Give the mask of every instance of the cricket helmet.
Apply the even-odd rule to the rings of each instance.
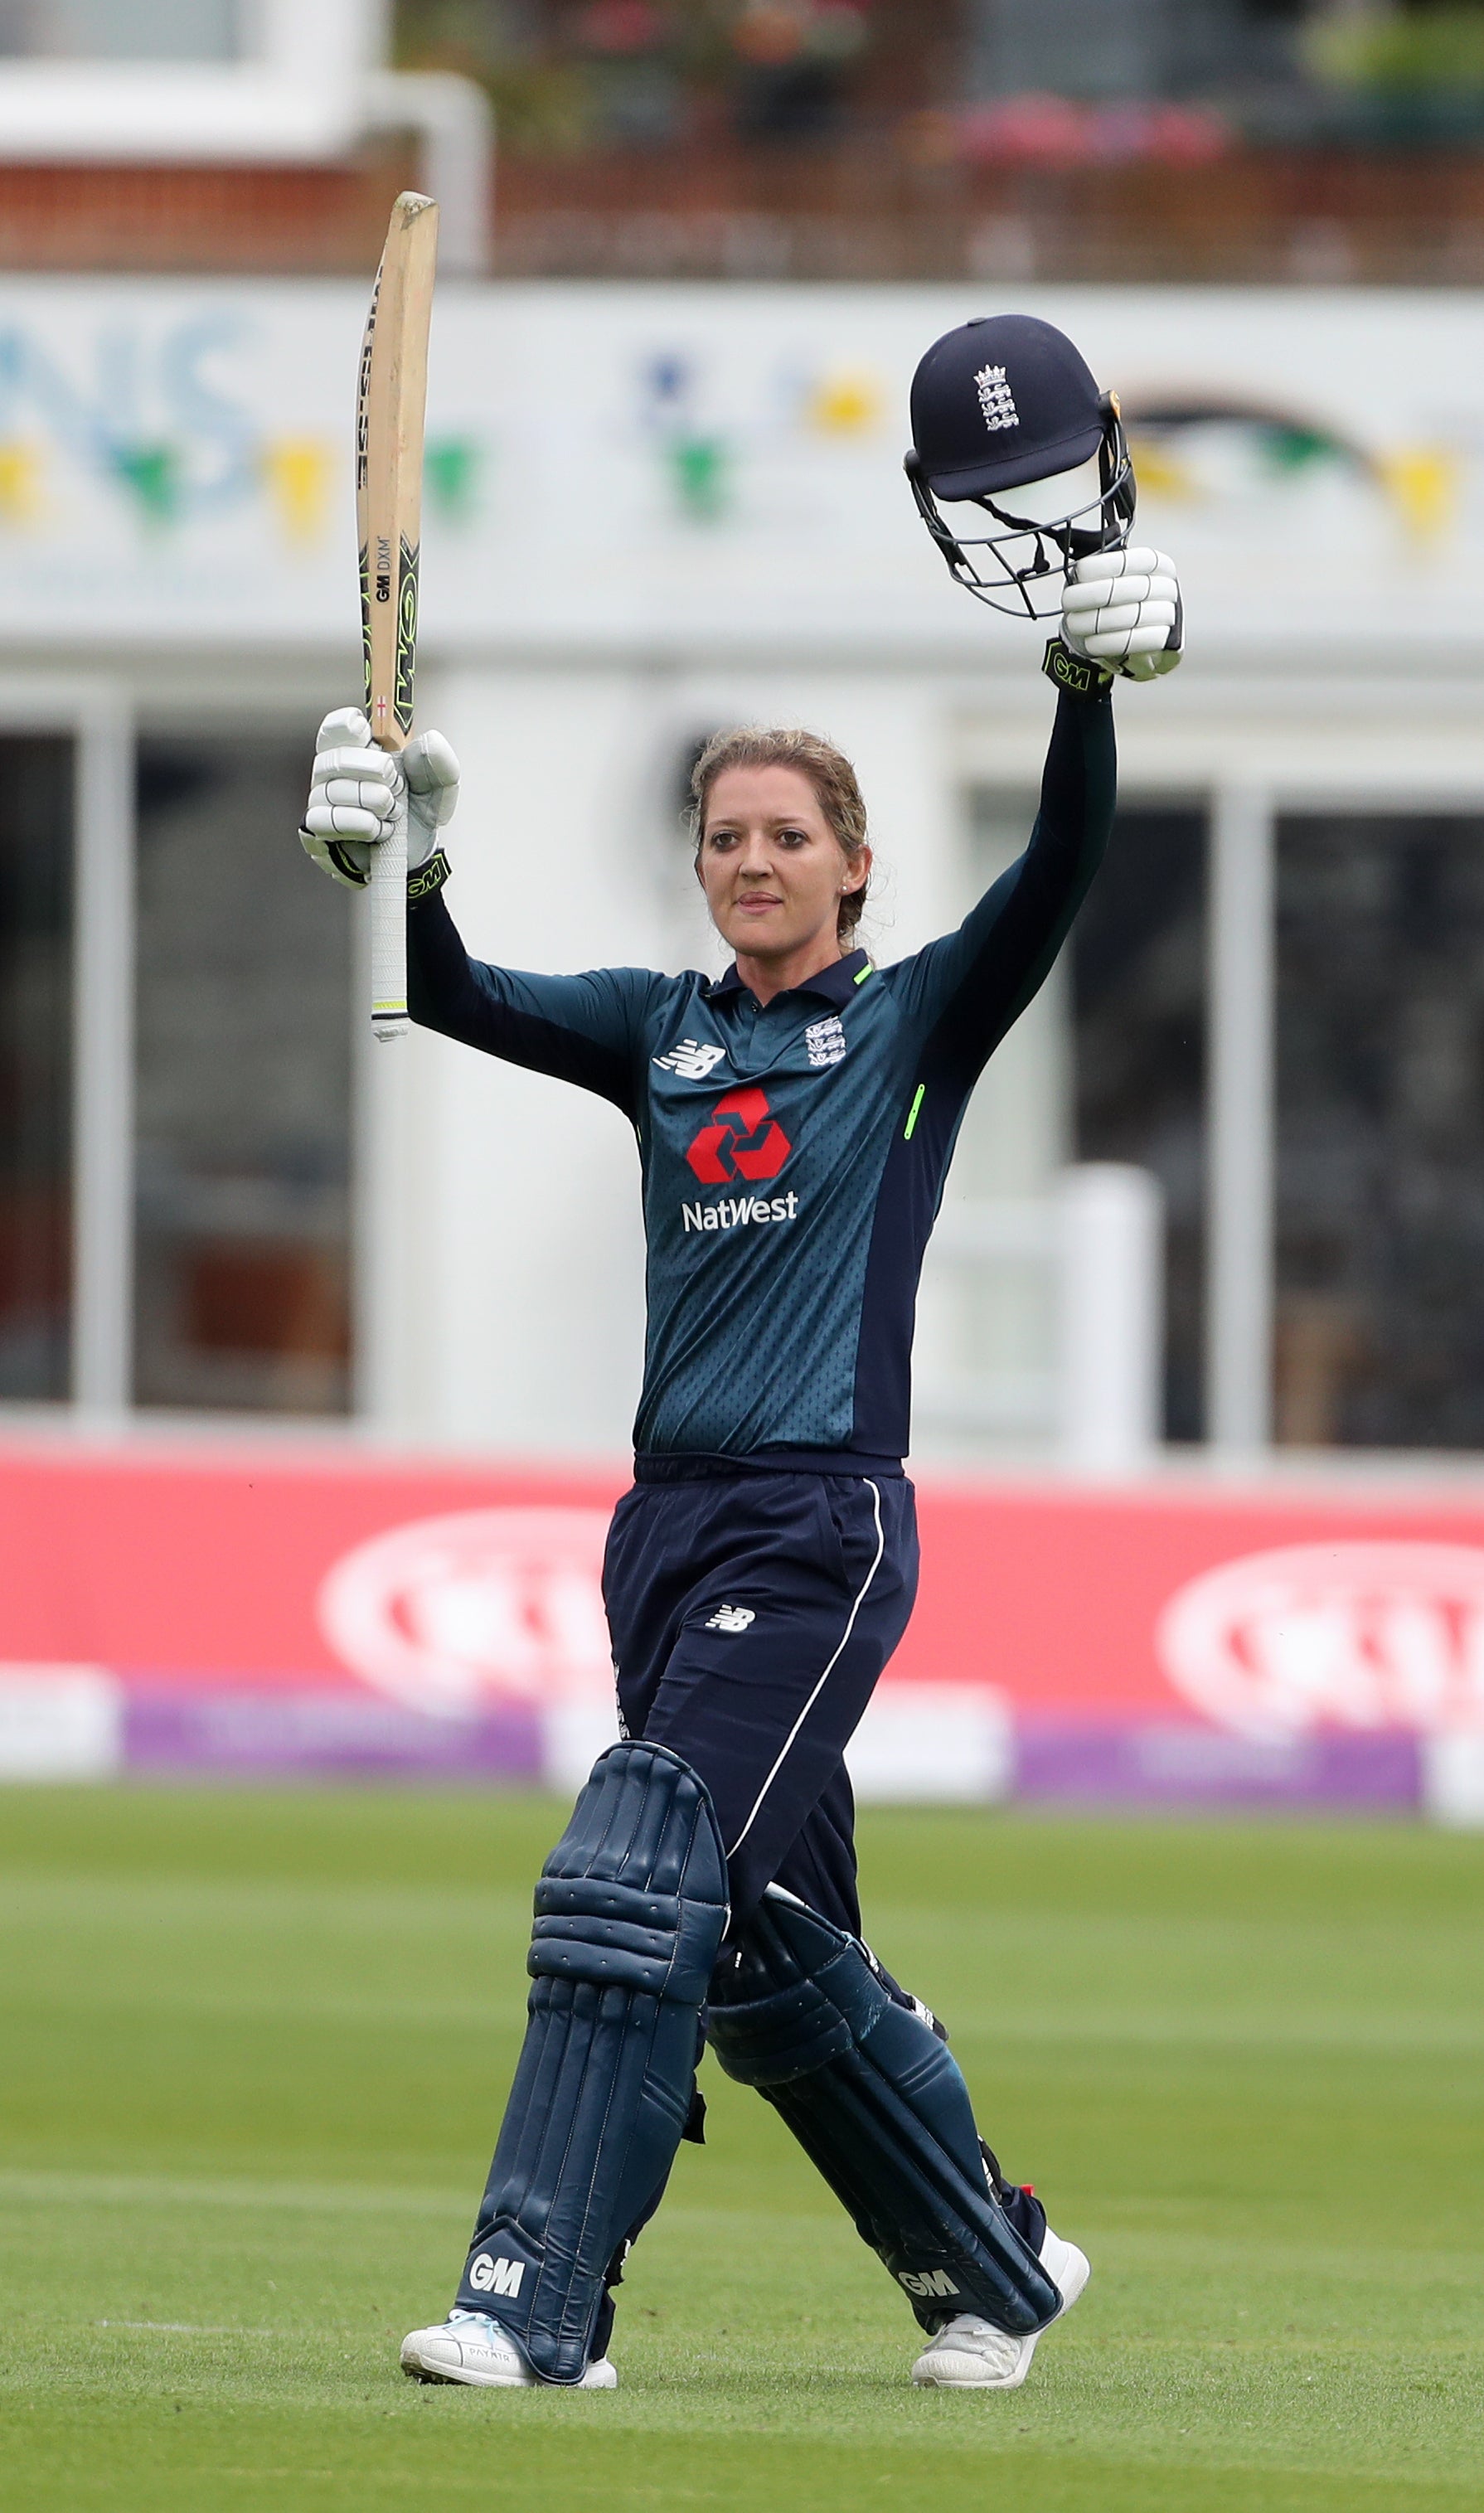
[[[1071,560],[1125,545],[1135,511],[1136,485],[1114,393],[1101,391],[1075,345],[1051,324],[1026,314],[976,318],[940,338],[924,355],[912,379],[910,404],[913,445],[903,463],[918,510],[955,579],[979,599],[1013,616],[1048,617],[1060,607],[1060,578]],[[1071,511],[1051,517],[1017,515],[1001,501],[1006,493],[1072,471],[1097,455],[1099,491]],[[978,536],[949,527],[938,501],[974,504],[999,528]]]

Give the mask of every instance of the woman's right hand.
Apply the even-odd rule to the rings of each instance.
[[[349,706],[330,713],[319,726],[307,808],[300,835],[304,851],[323,871],[345,886],[360,889],[369,884],[371,848],[386,835],[405,784],[408,805],[409,871],[414,873],[429,859],[458,804],[460,765],[449,741],[436,731],[417,735],[400,754],[375,747],[369,723],[361,709]]]

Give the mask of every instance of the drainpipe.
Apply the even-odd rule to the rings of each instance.
[[[425,188],[439,203],[439,268],[448,276],[482,276],[489,267],[495,145],[494,117],[485,92],[469,79],[454,73],[430,71],[372,71],[360,82],[366,127],[382,130],[415,131],[421,140],[421,179]]]

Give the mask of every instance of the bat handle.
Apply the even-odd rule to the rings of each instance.
[[[407,1007],[406,937],[408,843],[408,801],[404,779],[387,835],[371,849],[371,921],[372,1029],[377,1039],[387,1040],[402,1036],[409,1027]]]

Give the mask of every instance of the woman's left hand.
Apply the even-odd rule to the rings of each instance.
[[[1181,660],[1183,639],[1183,601],[1174,564],[1162,551],[1137,547],[1099,553],[1074,561],[1068,569],[1063,597],[1062,639],[1070,652],[1116,669],[1123,676],[1143,682],[1170,673]]]
[[[359,707],[346,707],[326,716],[319,729],[308,804],[300,834],[305,853],[329,875],[345,886],[364,888],[369,884],[371,847],[385,837],[405,781],[408,805],[408,866],[414,873],[432,856],[458,803],[460,765],[449,741],[435,731],[416,735],[399,754],[374,747],[370,724]]]

